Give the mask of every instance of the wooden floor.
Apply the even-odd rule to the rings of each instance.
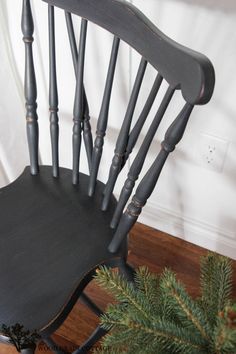
[[[201,256],[207,253],[206,250],[182,240],[173,237],[138,223],[133,229],[130,236],[130,244],[129,263],[135,267],[142,265],[147,265],[151,271],[158,273],[162,271],[164,267],[169,267],[176,272],[178,278],[184,282],[191,295],[197,296],[199,292],[199,261]],[[65,349],[69,353],[73,352],[91,333],[98,323],[98,319],[80,303],[77,303],[62,327],[58,330],[54,336],[55,341]],[[103,310],[106,306],[110,299],[108,295],[92,282],[85,291]],[[0,347],[0,354],[16,354],[16,349],[1,344]],[[41,344],[37,350],[36,354],[52,354],[45,345]],[[236,261],[233,264],[234,271],[233,290],[233,297],[236,298]]]

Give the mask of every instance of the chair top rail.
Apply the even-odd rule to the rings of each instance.
[[[191,104],[204,104],[209,101],[213,93],[215,81],[214,69],[209,59],[205,56],[199,53],[179,44],[168,37],[162,32],[139,10],[133,5],[123,0],[42,0],[49,4],[63,9],[68,12],[78,15],[102,27],[115,35],[127,43],[143,56],[165,79],[173,88],[180,88],[183,96],[186,101]]]

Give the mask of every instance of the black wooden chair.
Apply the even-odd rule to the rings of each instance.
[[[15,343],[23,354],[34,353],[37,336],[23,332],[19,326],[11,327],[18,322],[31,332],[35,331],[50,347],[54,346],[51,335],[63,322],[79,297],[99,316],[101,311],[83,292],[99,265],[118,267],[125,276],[132,280],[133,270],[127,263],[127,235],[136,221],[155,186],[167,158],[182,137],[194,106],[207,103],[211,98],[214,87],[214,70],[209,60],[204,56],[180,45],[168,38],[153,25],[137,8],[124,0],[44,0],[48,5],[49,28],[50,84],[49,92],[50,110],[50,123],[52,147],[52,167],[38,165],[38,123],[36,98],[37,94],[32,48],[34,24],[29,0],[23,0],[22,28],[26,52],[25,86],[27,133],[30,157],[30,165],[16,181],[0,190],[0,284],[0,323],[5,324],[5,332],[0,336],[3,342],[12,343],[12,339],[18,337]],[[76,86],[73,123],[73,171],[59,167],[58,146],[59,129],[54,17],[54,6],[64,9],[76,77]],[[111,165],[107,183],[103,184],[97,178],[108,121],[108,114],[120,40],[125,41],[142,56],[126,112],[115,147],[115,152]],[[94,144],[89,119],[89,107],[86,96],[83,80],[87,25],[89,20],[113,33],[114,37],[103,99],[99,116]],[[133,197],[125,212],[124,209],[131,195],[142,168],[151,143],[168,106],[176,90],[181,90],[185,103],[181,111],[177,112],[166,134],[155,160],[138,185]],[[130,156],[153,104],[163,80],[167,81],[169,86],[145,136],[141,146],[133,160],[125,183],[117,203],[113,191],[118,175]],[[146,68],[149,63],[157,70],[157,76],[139,117],[131,129],[132,119]],[[83,137],[88,159],[90,175],[88,176],[79,172],[81,136]],[[74,354],[86,352],[105,332],[99,326],[89,339]],[[77,50],[71,13],[82,17],[79,47]],[[63,353],[58,349],[55,353]]]

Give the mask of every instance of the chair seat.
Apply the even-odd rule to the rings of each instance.
[[[16,181],[0,190],[0,285],[0,323],[8,325],[20,323],[30,330],[37,330],[42,333],[48,333],[60,324],[66,316],[77,299],[97,265],[102,263],[111,264],[126,256],[127,250],[126,243],[124,243],[117,254],[112,254],[106,249],[114,232],[109,226],[116,202],[113,196],[108,212],[104,212],[100,210],[104,184],[98,181],[95,195],[91,198],[87,196],[88,182],[89,177],[81,173],[79,183],[76,187],[71,182],[71,170],[60,168],[60,177],[56,179],[52,177],[51,167],[42,166],[39,175],[31,176],[28,166]]]

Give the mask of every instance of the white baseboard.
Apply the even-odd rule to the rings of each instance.
[[[141,215],[139,221],[145,224],[167,233],[205,248],[227,256],[233,259],[236,259],[236,238],[235,233],[233,233],[218,229],[218,228],[200,221],[187,218],[178,215],[174,212],[152,202],[148,201],[147,205],[145,206]]]

